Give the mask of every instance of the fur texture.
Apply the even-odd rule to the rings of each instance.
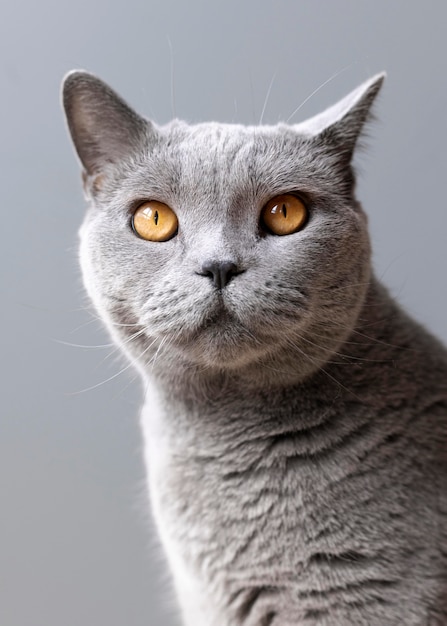
[[[86,288],[114,338],[138,368],[148,388],[142,416],[151,499],[160,534],[167,553],[186,626],[367,626],[447,624],[447,353],[439,343],[403,313],[372,274],[366,218],[354,194],[352,155],[384,76],[376,76],[322,114],[297,126],[251,127],[210,123],[191,126],[177,120],[161,128],[135,114],[105,83],[85,72],[72,72],[64,82],[64,103],[71,135],[82,164],[85,188],[90,204],[81,232],[81,262]],[[298,192],[308,207],[309,217],[304,229],[286,236],[271,235],[260,224],[261,209],[273,196]],[[175,211],[179,224],[177,236],[163,243],[138,238],[130,225],[134,210],[145,200],[163,201]],[[217,288],[202,268],[211,263],[232,263],[237,271],[225,287]]]

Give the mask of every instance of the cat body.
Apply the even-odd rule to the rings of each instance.
[[[65,79],[64,100],[69,126],[84,172],[84,185],[91,203],[81,230],[81,264],[87,290],[114,338],[139,370],[148,391],[141,416],[150,495],[155,518],[169,561],[186,626],[415,625],[447,623],[447,355],[443,347],[400,309],[372,274],[366,218],[354,194],[353,151],[384,76],[374,77],[332,108],[302,124],[252,127],[211,123],[191,126],[177,120],[162,128],[138,116],[106,85],[86,72],[73,72]],[[179,225],[165,241],[141,238],[136,219],[140,207],[154,201],[172,210]],[[298,198],[306,217],[294,231],[281,236],[266,227],[265,208],[273,198]]]
[[[421,338],[421,329],[400,314],[383,294],[381,314],[388,308],[386,323],[377,318],[377,310],[368,318],[362,343],[349,356],[300,384],[287,388],[249,390],[233,381],[208,387],[209,399],[187,402],[164,396],[155,421],[151,403],[142,414],[154,510],[186,611],[186,624],[341,624],[434,624],[435,609],[445,603],[445,516],[447,512],[445,465],[445,377],[446,359],[430,337]],[[418,360],[423,353],[431,355],[425,367],[397,366],[407,348]],[[399,340],[389,348],[385,362],[383,346]],[[427,366],[440,372],[427,378]],[[380,292],[370,298],[376,308]]]

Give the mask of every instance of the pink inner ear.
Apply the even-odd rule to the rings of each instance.
[[[92,178],[91,185],[93,190],[96,192],[100,191],[103,187],[105,176],[102,174],[98,174]]]

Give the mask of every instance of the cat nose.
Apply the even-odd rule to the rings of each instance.
[[[208,261],[203,263],[202,268],[202,275],[207,276],[212,279],[215,287],[219,289],[223,289],[235,275],[241,273],[236,264],[231,261]]]

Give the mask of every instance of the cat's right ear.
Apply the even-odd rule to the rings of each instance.
[[[294,126],[296,131],[305,135],[318,138],[322,145],[334,149],[338,156],[346,163],[350,163],[356,144],[365,124],[369,119],[372,106],[381,88],[385,77],[385,73],[380,73],[365,82],[341,100],[321,113],[301,123]]]
[[[62,98],[69,130],[77,153],[84,169],[84,181],[87,187],[94,187],[94,181],[98,181],[109,164],[117,163],[142,148],[153,131],[151,124],[135,112],[107,85],[97,77],[85,71],[76,70],[67,74],[63,81]]]

